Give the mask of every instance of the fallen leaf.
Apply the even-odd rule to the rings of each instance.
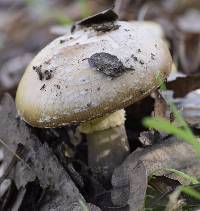
[[[112,182],[113,188],[111,194],[113,204],[117,206],[124,206],[124,207],[128,204],[131,210],[134,209],[134,211],[139,211],[142,209],[146,192],[147,186],[147,179],[148,181],[146,169],[142,161],[137,161],[133,163],[129,163],[125,162],[121,165],[115,169],[112,178]]]
[[[168,90],[173,90],[174,94],[175,99],[176,98],[180,97],[184,97],[186,95],[190,92],[199,88],[200,88],[200,82],[199,84],[200,78],[200,74],[195,74],[197,75],[192,75],[184,77],[178,77],[174,80],[169,82],[167,82],[166,86]]]
[[[6,95],[1,102],[0,113],[0,139],[5,142],[8,148],[4,148],[6,156],[6,164],[7,168],[13,157],[13,156],[17,156],[12,152],[16,152],[17,147],[19,144],[23,145],[25,149],[25,153],[18,160],[17,165],[15,169],[15,174],[12,176],[18,187],[18,189],[21,187],[26,186],[31,182],[38,178],[40,186],[44,189],[48,190],[45,196],[50,199],[47,203],[43,203],[41,208],[43,211],[52,209],[53,208],[57,210],[64,210],[67,206],[68,210],[80,209],[80,205],[79,201],[80,199],[84,202],[83,198],[67,173],[58,161],[56,157],[52,152],[52,151],[47,144],[41,144],[37,138],[33,135],[23,121],[16,119],[16,112],[15,105],[12,99],[9,95]]]
[[[153,116],[157,117],[161,117],[165,118],[166,116],[167,107],[168,107],[166,102],[165,100],[159,92],[158,90],[156,91],[155,91],[150,95],[155,99],[154,106]]]
[[[89,26],[93,24],[97,24],[105,22],[111,22],[117,20],[118,16],[113,10],[113,6],[112,8],[108,9],[96,14],[81,20],[75,23],[71,28],[71,33],[73,33],[73,32],[76,28],[76,26]]]
[[[200,162],[192,146],[184,142],[177,140],[173,137],[172,137],[162,141],[159,141],[153,145],[138,149],[129,155],[121,165],[115,169],[112,178],[112,183],[113,187],[112,194],[112,200],[114,205],[126,206],[124,205],[128,204],[133,210],[140,210],[143,206],[147,185],[147,177],[152,175],[161,176],[165,176],[172,179],[177,180],[182,184],[189,184],[190,182],[179,176],[165,169],[175,169],[183,172],[195,177],[200,178],[200,169],[199,171]]]

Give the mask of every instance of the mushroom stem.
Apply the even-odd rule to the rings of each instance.
[[[83,123],[80,127],[81,132],[85,133],[87,138],[88,148],[88,163],[93,173],[101,182],[106,183],[111,178],[114,168],[123,162],[124,158],[129,154],[129,146],[127,138],[126,131],[124,126],[125,118],[125,112],[123,109],[118,111],[104,117],[93,120],[86,123]]]
[[[88,163],[92,170],[94,174],[98,177],[99,173],[101,178],[101,173],[105,180],[111,179],[110,178],[115,167],[119,165],[122,162],[129,152],[129,146],[124,125],[120,125],[106,130],[100,131],[95,132],[87,135],[88,147]]]

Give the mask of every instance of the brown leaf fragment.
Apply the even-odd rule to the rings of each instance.
[[[150,185],[160,192],[160,193],[164,194],[169,193],[173,191],[174,191],[177,186],[182,185],[177,181],[164,176],[154,176],[150,179],[149,184]]]
[[[167,89],[175,91],[174,92],[174,98],[183,97],[187,94],[192,91],[200,88],[200,82],[199,84],[200,78],[200,74],[195,74],[197,75],[192,75],[184,77],[180,77],[176,78],[176,80],[171,81],[166,84],[167,88]]]
[[[75,23],[71,28],[71,33],[73,33],[76,28],[76,26],[85,26],[87,27],[92,25],[93,24],[100,24],[105,22],[109,22],[116,21],[118,19],[118,15],[113,11],[113,7],[109,9],[108,9],[91,16],[81,20]]]
[[[121,76],[126,70],[126,69],[121,61],[114,55],[108,54],[110,53],[101,52],[100,53],[96,53],[91,56],[88,60],[89,65],[96,70],[103,73],[104,74],[108,76],[115,77]]]
[[[106,23],[98,24],[94,24],[90,26],[96,31],[99,32],[106,32],[115,30],[119,29],[120,25],[115,24],[115,22],[104,22]]]
[[[145,146],[149,146],[154,144],[155,143],[161,138],[160,133],[154,130],[150,130],[152,131],[144,131],[140,133],[139,139],[141,143]]]
[[[159,92],[158,90],[154,92],[153,92],[151,96],[155,99],[154,107],[154,111],[153,113],[155,117],[161,117],[165,118],[166,117],[167,105],[166,101],[165,100]]]

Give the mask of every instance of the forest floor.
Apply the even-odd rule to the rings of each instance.
[[[130,210],[136,211],[145,210],[200,210],[200,158],[200,29],[200,0],[116,0],[114,10],[118,15],[119,20],[151,21],[162,26],[163,38],[169,47],[174,62],[171,73],[165,84],[142,100],[126,108],[126,121],[125,126],[130,147],[130,153],[121,164],[117,166],[109,182],[104,183],[94,176],[88,164],[87,143],[84,135],[80,133],[77,126],[70,126],[48,129],[34,128],[25,123],[18,117],[14,100],[18,84],[26,68],[35,55],[45,46],[57,37],[69,32],[72,24],[82,19],[112,7],[114,0],[68,0],[0,0],[0,143],[0,210],[4,211],[71,210],[106,210],[117,210],[121,211]],[[151,117],[144,122],[145,117]]]

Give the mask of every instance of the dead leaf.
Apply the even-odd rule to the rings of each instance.
[[[138,211],[142,209],[146,192],[147,186],[147,174],[146,169],[142,161],[135,161],[137,162],[129,163],[125,162],[117,168],[114,171],[112,178],[112,182],[113,188],[111,194],[113,204],[117,206],[124,206],[124,207],[128,204],[131,210]]]
[[[167,176],[173,179],[176,178],[182,183],[186,183],[189,181],[182,180],[183,178],[178,177],[172,173],[165,170],[167,168],[175,169],[181,171],[197,178],[200,178],[200,170],[199,168],[200,162],[193,147],[187,143],[177,140],[174,136],[163,141],[161,140],[155,144],[151,146],[146,147],[143,149],[138,149],[128,156],[125,162],[130,163],[135,163],[138,159],[142,161],[146,168],[148,175],[152,175],[153,174],[158,176],[163,175]]]
[[[87,27],[93,24],[97,24],[101,23],[108,22],[116,21],[118,17],[118,16],[113,10],[114,7],[113,7],[109,9],[108,9],[91,16],[81,20],[75,23],[71,28],[71,33],[73,33],[77,25],[78,26],[87,26]]]
[[[154,108],[153,116],[157,117],[161,117],[166,118],[166,114],[167,108],[168,107],[166,102],[165,100],[159,92],[158,90],[154,92],[150,95],[155,99]]]
[[[143,145],[144,146],[148,146],[152,145],[158,141],[158,140],[162,138],[161,137],[160,133],[154,130],[149,130],[151,131],[144,131],[140,133],[139,139],[140,141]]]
[[[200,88],[200,82],[199,84],[200,78],[200,74],[195,74],[197,75],[192,75],[184,77],[178,77],[174,80],[169,82],[168,81],[166,85],[168,90],[173,90],[175,99],[176,98],[181,97],[183,97],[188,94],[188,93],[192,91]]]
[[[128,156],[122,164],[117,168],[115,170],[112,177],[112,183],[113,187],[112,194],[112,198],[113,204],[123,206],[127,204],[134,210],[141,210],[143,204],[147,186],[147,177],[151,175],[164,176],[177,180],[183,184],[188,184],[188,181],[166,170],[170,168],[182,171],[192,176],[199,178],[200,176],[200,169],[199,171],[200,162],[192,146],[184,142],[177,140],[173,137],[166,140],[158,142],[153,145],[138,149]]]
[[[6,156],[7,167],[15,155],[11,152],[15,152],[18,144],[23,144],[26,153],[22,155],[22,160],[18,160],[18,161],[13,178],[17,184],[18,188],[26,185],[35,180],[36,175],[40,185],[43,189],[48,189],[48,190],[45,196],[50,198],[47,204],[43,203],[41,209],[44,211],[53,208],[57,210],[64,210],[67,206],[68,210],[80,209],[80,205],[79,200],[85,201],[67,173],[60,164],[55,156],[52,151],[47,144],[41,144],[38,139],[31,134],[25,123],[17,119],[16,118],[16,114],[15,105],[13,101],[10,96],[6,95],[3,99],[1,103],[0,112],[0,139],[4,141],[8,147],[4,148]]]
[[[156,190],[162,194],[166,194],[165,195],[172,192],[173,191],[179,186],[181,185],[180,182],[177,181],[167,177],[163,176],[154,176],[150,178],[149,185],[156,189]]]

